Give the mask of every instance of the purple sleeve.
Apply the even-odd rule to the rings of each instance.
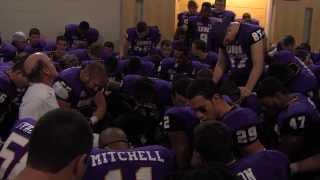
[[[249,44],[251,45],[256,43],[264,39],[265,38],[265,34],[264,30],[260,27],[258,26],[252,25],[249,31]]]
[[[99,37],[99,33],[96,29],[92,28],[90,28],[86,35],[88,40],[89,45],[97,41]]]

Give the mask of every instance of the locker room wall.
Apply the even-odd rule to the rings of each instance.
[[[119,0],[40,0],[1,0],[0,13],[0,31],[4,40],[10,40],[13,33],[20,30],[27,34],[32,27],[38,27],[44,36],[50,39],[54,40],[56,36],[64,33],[64,25],[70,23],[74,23],[78,24],[81,20],[89,21],[90,25],[98,29],[103,39],[118,42],[120,38],[120,10],[121,4]]]
[[[320,37],[319,32],[320,24],[319,26],[320,12],[320,0],[308,0],[292,1],[276,0],[275,3],[273,15],[272,34],[272,42],[274,43],[281,39],[284,36],[290,34],[296,38],[297,44],[301,44],[303,40],[305,12],[306,8],[313,8],[313,13],[311,30],[310,37],[310,43],[313,49],[317,51],[320,49]]]

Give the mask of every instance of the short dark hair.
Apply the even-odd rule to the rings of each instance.
[[[284,37],[281,42],[282,48],[285,47],[290,46],[294,46],[295,44],[295,39],[292,35],[288,35]]]
[[[193,41],[194,46],[195,44],[196,49],[200,50],[204,52],[208,51],[207,50],[207,43],[205,41],[198,39],[197,39]]]
[[[197,79],[192,82],[187,89],[187,95],[188,99],[191,99],[197,96],[202,96],[207,99],[210,100],[213,98],[214,94],[220,94],[218,87],[211,79]]]
[[[78,112],[68,111],[59,109],[48,112],[40,118],[32,133],[29,144],[27,165],[37,170],[53,173],[56,173],[66,166],[75,158],[80,155],[87,154],[91,151],[93,143],[93,133],[86,118]]]
[[[88,31],[90,28],[90,26],[88,22],[86,21],[81,21],[79,25],[79,29],[86,31]]]
[[[225,164],[235,159],[235,157],[233,153],[234,145],[232,136],[231,131],[227,126],[219,122],[210,119],[200,124],[195,128],[194,133],[194,147],[195,149],[207,163],[212,163],[217,162]]]
[[[305,51],[311,52],[311,48],[310,44],[306,43],[302,43],[296,48],[298,49],[307,50]]]
[[[296,49],[295,54],[295,56],[299,58],[304,62],[306,61],[308,56],[310,55],[310,51],[308,51],[304,49]]]
[[[107,47],[112,49],[113,51],[114,49],[114,43],[110,41],[107,41],[104,43],[104,47]]]
[[[141,21],[137,23],[137,27],[135,28],[137,28],[137,32],[141,33],[147,31],[147,23],[142,21]]]
[[[163,46],[171,47],[172,46],[172,42],[169,40],[162,40],[160,44],[160,47],[165,47]]]
[[[90,45],[88,49],[89,52],[93,55],[97,57],[100,57],[103,51],[103,45],[99,43],[94,43]]]
[[[188,7],[198,7],[198,6],[197,2],[193,0],[189,0],[188,5]]]
[[[189,172],[184,175],[183,180],[213,180],[211,179],[218,180],[241,180],[235,176],[230,170],[226,165],[219,163],[215,163],[217,164],[211,164],[207,167],[194,170]]]
[[[288,93],[287,89],[285,87],[281,81],[275,77],[271,76],[268,77],[264,79],[259,83],[258,82],[257,90],[257,94],[259,98],[267,97],[271,97],[275,95],[275,94],[280,92],[281,93]]]
[[[56,38],[56,42],[61,41],[67,41],[67,38],[63,35],[58,36]]]
[[[181,78],[179,79],[175,79],[172,84],[172,95],[175,96],[178,94],[184,97],[187,97],[187,89],[192,82],[194,80],[190,78]]]
[[[31,28],[29,32],[29,37],[31,37],[31,35],[40,35],[40,30],[37,28]]]
[[[128,74],[140,74],[143,70],[143,65],[140,58],[138,57],[130,57],[126,68],[125,69],[125,73]]]
[[[275,63],[270,65],[268,71],[268,75],[276,78],[282,82],[283,84],[287,84],[289,81],[289,76],[290,70],[288,65],[286,64]]]
[[[134,83],[133,94],[134,98],[139,102],[146,103],[154,102],[156,94],[156,91],[154,86],[154,82],[148,78],[146,77],[142,77],[144,78],[139,79]]]
[[[243,14],[242,18],[245,19],[251,19],[251,14],[247,12]]]
[[[212,8],[212,4],[209,2],[206,2],[202,3],[202,8]]]
[[[103,64],[100,62],[91,62],[93,63],[89,63],[85,65],[84,64],[83,70],[87,72],[88,72],[89,76],[92,77],[94,76],[99,77],[106,77],[107,75],[107,74],[104,64]]]

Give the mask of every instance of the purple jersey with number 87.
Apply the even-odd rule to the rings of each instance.
[[[35,121],[31,119],[27,118],[25,119],[19,120],[14,127],[9,137],[4,144],[0,152],[0,179],[12,179],[16,176],[25,168],[27,159],[27,148],[31,134],[34,128],[36,121]]]

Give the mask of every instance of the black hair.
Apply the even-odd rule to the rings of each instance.
[[[191,99],[195,97],[196,96],[202,96],[207,99],[210,100],[213,98],[214,94],[218,94],[220,93],[217,85],[210,79],[197,79],[192,82],[187,89],[187,95],[188,99]]]
[[[271,97],[275,95],[277,94],[275,93],[288,93],[288,92],[283,83],[282,81],[277,78],[272,76],[270,76],[264,79],[259,83],[258,82],[257,90],[257,94],[259,98],[267,97]]]
[[[307,50],[305,51],[311,52],[311,48],[310,44],[306,43],[302,43],[296,48],[298,49]]]
[[[196,77],[196,79],[211,79],[213,74],[212,70],[208,69],[202,69],[198,71]]]
[[[247,12],[243,14],[242,18],[245,19],[251,19],[251,14]]]
[[[218,163],[214,164],[211,164],[208,166],[204,168],[194,170],[189,172],[184,175],[183,180],[213,180],[211,179],[218,180],[239,180],[241,179],[234,175],[233,174],[227,166],[226,168],[226,165]]]
[[[188,7],[198,7],[198,5],[196,1],[192,0],[190,0],[188,3]]]
[[[148,29],[147,24],[147,23],[142,21],[140,23],[139,21],[137,25],[136,29],[137,27],[137,32],[141,33],[147,31],[147,27]]]
[[[232,135],[230,130],[225,124],[209,119],[207,121],[200,124],[195,128],[194,133],[194,146],[195,150],[199,153],[202,159],[209,163],[221,163],[225,164],[230,162],[234,160],[235,158],[233,151],[234,145]]]
[[[37,28],[31,28],[29,32],[29,37],[31,37],[31,35],[40,35],[40,30]]]
[[[125,71],[126,74],[140,74],[143,70],[143,65],[139,57],[130,57],[130,59],[129,60],[126,68]]]
[[[34,169],[46,172],[57,173],[68,165],[75,158],[81,155],[90,153],[93,142],[93,134],[89,124],[85,117],[78,112],[68,111],[59,109],[48,112],[40,118],[32,133],[29,144],[27,165]]]
[[[88,50],[90,53],[91,54],[94,56],[99,58],[101,55],[103,51],[103,45],[99,43],[94,43],[90,45],[88,49]]]
[[[168,46],[171,47],[172,46],[172,42],[169,40],[162,40],[160,46],[161,47],[167,46],[168,48]]]
[[[297,48],[295,52],[295,56],[302,60],[304,62],[305,62],[310,54],[310,51],[308,51],[304,49]]]
[[[105,67],[107,72],[107,74],[112,74],[115,70],[116,72],[116,70],[118,66],[118,59],[114,56],[109,57],[106,61],[105,59],[104,63]]]
[[[196,49],[198,49],[204,52],[207,52],[207,43],[205,41],[198,39],[197,39],[193,41],[194,46],[195,44]]]
[[[107,47],[112,49],[113,51],[114,49],[114,43],[110,41],[107,41],[104,43],[104,47]]]
[[[190,78],[181,78],[179,79],[174,79],[174,81],[172,83],[172,95],[175,96],[178,94],[184,97],[187,97],[187,89],[192,82],[194,80]]]
[[[89,24],[87,21],[82,21],[81,23],[80,21],[79,28],[80,29],[84,31],[88,31],[90,29],[90,25]]]
[[[67,41],[66,37],[63,35],[58,36],[56,38],[56,42],[61,41]]]
[[[202,8],[212,8],[212,4],[209,2],[206,2],[202,3]]]
[[[282,45],[285,47],[292,46],[294,46],[296,41],[292,35],[288,35],[284,37],[282,41]]]
[[[156,91],[154,86],[154,82],[148,78],[146,77],[142,77],[144,78],[139,79],[134,83],[133,94],[133,95],[137,102],[142,103],[155,103]]]

